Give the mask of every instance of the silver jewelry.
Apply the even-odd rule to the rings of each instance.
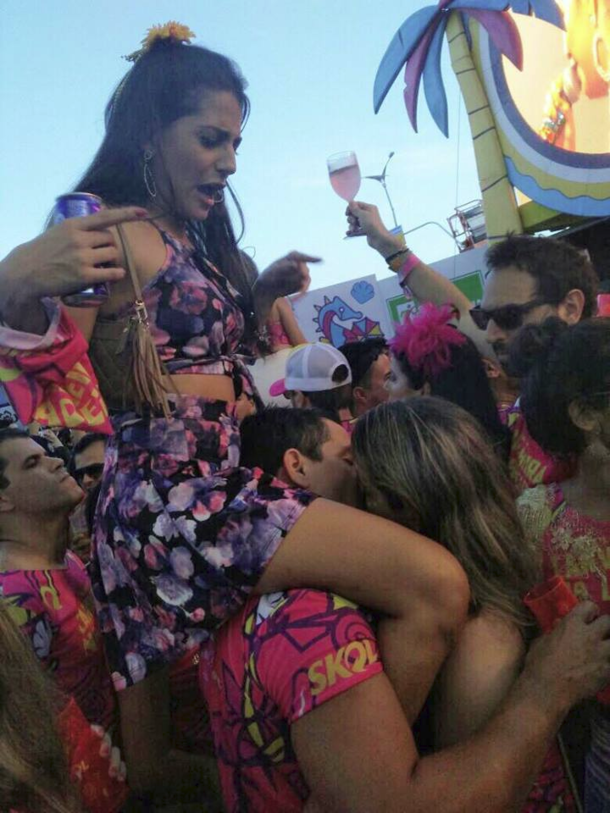
[[[219,204],[224,202],[224,197],[225,197],[223,189],[218,189],[215,193],[213,197],[214,202],[215,204]]]
[[[143,175],[145,185],[148,193],[151,198],[155,198],[157,195],[157,189],[153,173],[149,164],[154,155],[154,151],[146,149],[143,155],[144,160]]]

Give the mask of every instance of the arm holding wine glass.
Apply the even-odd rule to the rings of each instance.
[[[368,244],[384,258],[391,269],[398,274],[401,287],[406,287],[420,303],[427,302],[440,305],[450,302],[456,307],[460,315],[459,329],[471,338],[481,351],[485,350],[485,355],[490,355],[484,332],[475,326],[469,313],[472,303],[453,282],[425,263],[409,250],[405,243],[403,235],[394,234],[387,229],[382,220],[376,206],[358,201],[353,201],[348,204],[346,211],[350,231],[356,227],[366,236]]]

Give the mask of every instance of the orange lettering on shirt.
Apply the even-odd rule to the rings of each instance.
[[[85,387],[91,385],[91,377],[87,372],[81,362],[77,362],[71,370],[67,374],[67,379],[73,387],[75,382],[80,382]]]
[[[353,641],[342,647],[334,653],[329,654],[322,660],[315,661],[308,670],[311,694],[314,698],[326,689],[335,685],[339,680],[349,678],[364,671],[366,668],[379,660],[377,652],[373,649],[373,642],[369,640]]]
[[[361,641],[354,641],[345,646],[345,660],[352,672],[358,673],[363,672],[367,664],[367,654],[364,645]]]
[[[336,653],[327,655],[325,661],[327,675],[328,685],[332,686],[337,682],[337,678],[349,678],[351,674],[350,670],[341,662],[345,653],[345,647],[341,647]]]
[[[308,676],[310,683],[312,696],[316,696],[322,692],[327,687],[327,681],[325,672],[323,668],[323,660],[318,660],[311,665],[308,671]]]
[[[379,658],[377,652],[373,651],[372,641],[368,639],[364,640],[364,645],[367,653],[368,663],[372,664],[378,661]]]
[[[57,426],[61,425],[61,421],[58,414],[53,405],[49,400],[45,400],[36,409],[33,416],[33,420],[37,421],[44,425]]]
[[[107,410],[104,401],[100,400],[98,395],[98,398],[91,398],[81,405],[81,411],[85,418],[91,425],[95,425],[103,423],[107,415]]]
[[[79,424],[81,421],[80,417],[72,400],[64,398],[62,398],[59,405],[62,415],[62,425],[70,427]]]

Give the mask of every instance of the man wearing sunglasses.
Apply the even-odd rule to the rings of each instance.
[[[83,490],[88,493],[97,485],[101,478],[103,471],[105,451],[108,436],[100,433],[88,433],[82,437],[74,447],[70,467],[71,472]]]
[[[500,362],[506,367],[508,363],[508,346],[519,329],[526,324],[539,324],[550,316],[558,316],[568,324],[575,324],[583,318],[588,318],[595,314],[598,280],[590,260],[585,254],[564,241],[520,235],[510,237],[493,245],[487,252],[486,261],[489,269],[481,305],[468,310],[477,328],[484,331]]]
[[[564,241],[523,235],[510,236],[492,246],[487,253],[486,260],[489,271],[481,304],[473,308],[469,299],[448,279],[420,260],[405,247],[403,237],[390,233],[382,223],[376,206],[353,201],[348,208],[348,220],[351,226],[357,220],[370,246],[379,252],[398,275],[401,286],[406,287],[419,302],[431,302],[438,305],[451,302],[460,312],[460,330],[471,337],[484,357],[495,356],[505,369],[508,362],[508,348],[513,338],[524,324],[539,324],[551,315],[558,316],[570,325],[595,315],[598,278],[588,256]],[[530,437],[518,403],[505,414],[512,435],[511,454],[511,475],[519,490],[539,484],[565,479],[569,471],[552,461]]]

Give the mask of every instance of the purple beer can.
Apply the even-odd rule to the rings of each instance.
[[[97,196],[89,193],[75,192],[59,196],[56,201],[51,217],[51,225],[56,225],[69,218],[87,216],[100,211],[102,207],[102,200]],[[77,307],[90,307],[99,305],[107,299],[109,295],[108,286],[104,283],[97,283],[92,286],[83,290],[61,297],[66,305]]]

